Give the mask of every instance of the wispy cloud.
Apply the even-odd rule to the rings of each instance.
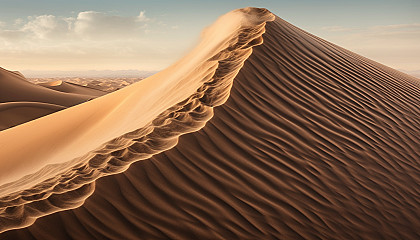
[[[321,27],[321,30],[328,32],[338,32],[361,33],[368,33],[374,35],[380,34],[383,35],[390,35],[394,34],[407,33],[420,34],[420,23],[412,23],[410,24],[401,24],[385,25],[381,25],[365,27],[348,27],[336,25],[331,26],[327,26]]]
[[[127,64],[123,68],[136,66],[132,59],[144,62],[143,69],[158,69],[168,64],[160,59],[161,64],[156,64],[158,58],[162,59],[170,59],[170,54],[174,54],[175,50],[173,52],[163,51],[165,44],[161,45],[159,43],[164,41],[164,34],[177,31],[168,24],[162,24],[162,21],[148,16],[145,11],[141,11],[135,16],[121,16],[113,13],[94,11],[83,11],[68,16],[44,15],[19,18],[9,22],[0,22],[0,65],[6,66],[10,64],[22,66],[26,61],[28,68],[36,68],[37,64],[46,67],[60,68],[59,63],[74,68],[95,68],[101,64],[109,68],[120,68],[119,64]],[[164,58],[164,53],[169,56]],[[122,61],[123,57],[127,59]]]
[[[370,27],[373,29],[386,30],[403,29],[420,29],[420,23],[413,23],[409,24],[402,24],[384,25]]]
[[[150,19],[146,17],[145,12],[142,11],[138,16],[132,17],[124,17],[120,16],[110,15],[104,13],[92,11],[88,11],[84,12],[80,12],[77,17],[73,22],[74,26],[74,32],[82,37],[87,37],[93,39],[112,39],[119,38],[132,37],[136,38],[148,27],[147,23]]]
[[[326,31],[333,32],[338,32],[351,31],[355,29],[356,28],[351,28],[347,27],[334,25],[335,26],[327,26],[321,27],[321,29]]]
[[[0,38],[14,40],[20,36],[26,40],[37,39],[47,40],[50,39],[65,38],[69,40],[76,38],[86,38],[96,40],[114,40],[120,38],[125,38],[129,37],[138,38],[147,28],[147,24],[151,19],[146,16],[144,11],[140,11],[139,15],[130,17],[111,15],[107,13],[92,11],[85,11],[77,14],[77,17],[60,17],[52,15],[30,16],[25,20],[20,18],[15,20],[13,26],[8,26],[4,23],[0,23]]]
[[[420,23],[411,23],[409,24],[403,24],[383,25],[360,27],[334,26],[325,26],[319,29],[316,34],[346,48],[361,54],[395,68],[411,70],[420,68]]]
[[[64,36],[69,34],[71,30],[71,22],[65,19],[61,18],[51,15],[41,15],[43,16],[28,17],[28,22],[22,27],[18,30],[24,33],[27,33],[26,37],[33,37],[42,39],[46,39],[59,37]]]

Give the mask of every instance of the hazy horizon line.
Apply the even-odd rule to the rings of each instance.
[[[159,72],[163,70],[150,70],[128,69],[113,70],[107,69],[101,69],[79,70],[36,70],[27,69],[23,70],[13,70],[21,73],[27,78],[43,78],[66,77],[147,77]],[[415,70],[395,69],[397,70],[410,75],[420,78],[420,70]]]
[[[87,70],[31,70],[27,69],[25,70],[19,70],[18,72],[22,73],[25,77],[30,78],[42,78],[65,77],[147,77],[152,75],[162,70],[143,70],[131,69],[111,70],[107,69],[99,70],[95,69]]]

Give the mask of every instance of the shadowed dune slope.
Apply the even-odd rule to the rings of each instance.
[[[65,109],[65,107],[57,105],[45,103],[31,102],[9,102],[7,103],[0,103],[0,131],[29,121],[52,113],[61,110]]]
[[[273,22],[267,23],[262,45],[253,48],[253,52],[234,80],[228,101],[215,109],[213,118],[200,130],[180,137],[178,144],[172,149],[154,156],[149,160],[135,163],[123,173],[96,180],[96,190],[80,208],[45,216],[26,229],[9,231],[1,235],[2,239],[361,239],[420,239],[420,117],[419,80],[362,57],[311,35],[278,18]]]

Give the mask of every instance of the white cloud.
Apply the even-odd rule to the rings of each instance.
[[[41,39],[57,38],[68,34],[70,29],[70,24],[66,20],[62,18],[58,18],[52,15],[41,15],[43,16],[32,17],[28,17],[29,20],[20,30],[24,32],[29,32],[35,34],[35,36]]]
[[[111,15],[107,13],[92,11],[85,11],[77,14],[77,17],[60,17],[52,15],[30,16],[25,20],[21,18],[16,19],[9,27],[6,23],[0,22],[0,38],[17,40],[18,37],[22,37],[22,40],[52,40],[56,39],[75,40],[86,39],[98,41],[109,41],[117,39],[132,38],[137,38],[144,33],[151,19],[147,17],[143,10],[136,16],[123,16]]]
[[[137,37],[146,26],[144,22],[149,19],[146,17],[144,12],[140,12],[140,15],[135,17],[125,17],[113,15],[109,15],[104,13],[92,11],[88,11],[84,12],[80,12],[74,22],[74,32],[80,36],[85,38],[96,39],[111,38],[116,39],[130,37]]]
[[[166,47],[163,52],[162,46],[168,46],[169,41],[174,44],[175,40],[166,37],[169,32],[176,32],[170,26],[147,16],[144,10],[133,16],[120,16],[115,14],[93,11],[83,11],[85,12],[74,13],[70,16],[57,16],[51,15],[31,16],[0,24],[0,66],[18,69],[101,69],[105,68],[114,69],[139,68],[155,70],[160,69],[173,61],[188,45],[188,40],[179,40],[174,48]]]
[[[141,11],[137,17],[136,21],[141,22],[145,22],[150,21],[150,19],[146,17],[145,12],[146,11]]]

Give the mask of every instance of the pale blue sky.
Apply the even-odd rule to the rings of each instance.
[[[108,0],[95,1],[69,0],[16,0],[8,1],[0,0],[0,66],[17,70],[31,69],[36,70],[136,69],[143,70],[160,70],[173,62],[191,48],[197,40],[202,29],[213,22],[217,17],[233,9],[249,6],[265,7],[280,17],[303,29],[337,44],[397,69],[420,70],[420,0],[355,0],[351,1],[327,0],[310,1],[306,0],[283,1],[279,0],[252,1],[248,0],[176,1],[151,0],[147,1],[131,0],[112,1]]]

